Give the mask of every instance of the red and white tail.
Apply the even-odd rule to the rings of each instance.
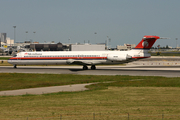
[[[162,39],[158,36],[146,35],[142,38],[142,41],[134,48],[137,49],[150,49],[156,41],[158,39]]]

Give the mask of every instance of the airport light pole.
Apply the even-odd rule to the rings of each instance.
[[[108,42],[109,40],[109,44],[111,40],[107,35],[107,51],[109,49]]]
[[[15,34],[16,31],[15,30],[16,26],[13,26],[14,30],[14,44],[15,42],[16,37],[15,39],[16,35],[15,36],[16,32]],[[10,47],[11,45],[11,39],[10,41]]]
[[[178,38],[176,38],[176,49],[178,47],[177,42]]]
[[[111,50],[111,43],[110,45],[111,39],[110,37],[109,40],[109,47]]]
[[[97,42],[98,41],[97,36],[97,32],[94,32],[95,38],[94,36],[95,39],[93,40]]]
[[[71,43],[70,42],[70,38],[68,40],[69,42],[69,46]]]
[[[108,49],[108,39],[109,37],[107,35],[107,43],[106,47],[107,45],[107,51]]]
[[[26,40],[27,42],[27,37],[28,31],[26,31]]]
[[[34,32],[34,43],[35,41],[35,34],[36,32],[34,30],[33,34]]]

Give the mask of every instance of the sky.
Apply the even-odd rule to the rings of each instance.
[[[110,47],[116,47],[116,45],[124,45],[124,43],[134,44],[138,44],[144,35],[156,35],[162,37],[168,37],[172,39],[161,39],[156,42],[154,46],[158,45],[163,46],[170,45],[168,46],[176,47],[176,42],[180,45],[180,0],[0,0],[0,33],[7,33],[7,37],[14,39],[14,30],[13,26],[16,26],[15,31],[15,42],[21,42],[29,40],[36,41],[41,43],[53,41],[56,43],[60,42],[63,43],[80,43],[89,42],[92,44],[100,43],[104,43],[108,38],[112,40],[108,43]],[[178,40],[176,41],[176,37]]]

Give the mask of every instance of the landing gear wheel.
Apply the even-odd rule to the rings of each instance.
[[[83,67],[83,70],[87,70],[88,68],[85,64]]]
[[[95,64],[94,66],[93,64],[91,67],[91,70],[95,70],[96,68]]]
[[[15,68],[17,68],[15,64],[14,67]]]

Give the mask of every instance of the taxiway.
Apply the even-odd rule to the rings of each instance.
[[[32,73],[49,74],[68,74],[87,75],[121,75],[140,76],[155,76],[174,77],[180,77],[180,66],[120,66],[118,65],[110,66],[106,65],[108,66],[97,66],[97,69],[95,70],[82,70],[82,66],[18,66],[16,69],[11,66],[0,66],[0,73]]]

